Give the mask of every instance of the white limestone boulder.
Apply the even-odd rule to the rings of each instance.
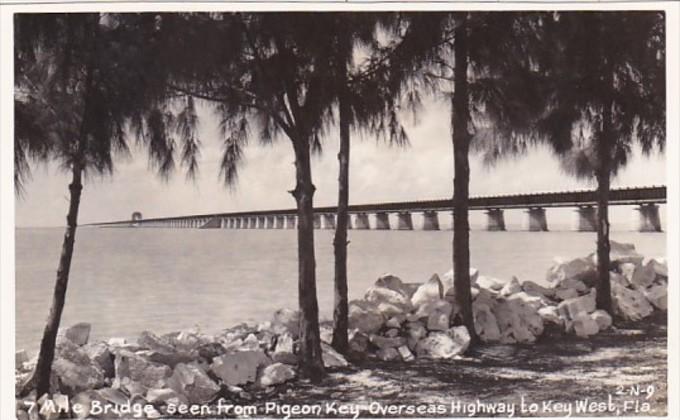
[[[406,345],[406,338],[402,337],[384,337],[376,334],[372,334],[369,338],[372,344],[380,349],[392,348],[396,348],[401,346]]]
[[[410,362],[416,359],[414,355],[411,351],[408,346],[401,346],[397,348],[397,350],[402,360],[406,362]]]
[[[481,289],[496,291],[500,291],[504,287],[508,280],[504,280],[488,276],[480,275],[475,280],[474,284]]]
[[[389,318],[385,324],[386,327],[399,329],[401,326],[406,320],[406,315],[404,314],[398,314],[394,316],[390,318]]]
[[[255,350],[253,351],[239,351],[222,355],[214,358],[210,367],[210,371],[217,377],[221,379],[224,384],[234,386],[243,385],[254,382],[256,380],[258,369],[267,366],[273,362],[268,358],[262,350]]]
[[[286,333],[278,336],[276,341],[276,345],[274,349],[270,354],[273,361],[282,363],[291,364],[296,364],[298,360],[294,350],[294,340],[290,334]]]
[[[172,375],[172,369],[166,365],[149,361],[145,358],[135,353],[125,350],[116,350],[114,364],[115,372],[115,377],[121,380],[127,378],[142,385],[147,388],[161,386],[166,382],[164,381]]]
[[[443,295],[454,295],[454,275],[453,268],[447,272],[441,276],[440,280],[443,286]],[[475,268],[471,267],[469,270],[470,280],[470,285],[475,285],[477,281],[479,274],[479,270]]]
[[[557,307],[558,311],[568,317],[568,319],[574,320],[583,314],[588,315],[596,310],[596,292],[594,287],[589,294],[573,298],[562,301]]]
[[[522,292],[523,291],[530,295],[534,296],[543,297],[547,299],[550,299],[554,297],[555,292],[554,288],[550,288],[542,286],[532,281],[528,280],[521,283]]]
[[[114,356],[110,351],[108,345],[102,342],[98,343],[90,343],[83,346],[82,349],[88,356],[102,371],[106,377],[112,377],[115,375]]]
[[[543,320],[538,314],[536,310],[524,302],[520,299],[503,299],[498,301],[497,305],[492,310],[496,318],[501,334],[500,343],[512,343],[517,342],[530,343],[535,341],[537,337],[543,333]]]
[[[623,263],[629,262],[637,265],[641,263],[644,257],[636,251],[635,246],[632,244],[616,242],[617,241],[610,240],[610,262]],[[597,255],[593,253],[593,259],[596,265],[597,263]]]
[[[604,310],[597,310],[590,314],[591,319],[596,322],[598,327],[599,331],[603,331],[611,327],[613,323],[612,317]]]
[[[466,336],[461,330],[456,330],[450,333],[448,332],[433,332],[418,342],[415,350],[418,357],[437,359],[448,359],[462,354],[468,347],[470,337],[468,333],[466,342]]]
[[[631,285],[636,288],[641,289],[647,288],[653,284],[656,278],[656,271],[654,266],[650,260],[644,261],[640,264],[635,266],[631,277],[629,280]]]
[[[157,405],[161,405],[171,403],[188,403],[188,400],[183,395],[179,394],[173,389],[168,387],[162,388],[152,388],[148,390],[145,397],[146,401],[152,404]]]
[[[281,363],[275,363],[265,367],[262,371],[258,379],[258,385],[261,387],[273,386],[287,382],[295,378],[296,373],[293,367],[289,365]]]
[[[377,286],[373,286],[368,289],[364,297],[365,301],[373,303],[379,306],[382,304],[386,304],[395,307],[397,311],[388,311],[391,312],[397,312],[395,313],[390,313],[382,312],[387,318],[401,313],[406,313],[412,310],[412,306],[409,298],[401,293],[385,287]]]
[[[380,360],[388,362],[401,360],[401,356],[399,351],[393,347],[386,348],[380,348],[376,353],[376,357]]]
[[[428,302],[439,300],[443,299],[443,286],[437,274],[434,274],[428,281],[419,286],[411,298],[412,305],[416,308]]]
[[[556,305],[552,305],[548,306],[545,306],[537,310],[538,315],[540,316],[544,323],[554,324],[560,327],[564,327],[564,317],[560,317],[559,312]]]
[[[495,316],[490,307],[484,304],[473,304],[473,313],[475,329],[481,340],[485,342],[495,342],[501,339],[501,335],[500,330]]]
[[[186,364],[180,363],[175,368],[172,375],[168,380],[168,386],[179,394],[184,395],[190,404],[205,404],[214,400],[220,390],[220,386],[211,379],[200,365],[193,363]]]
[[[368,337],[365,333],[357,332],[351,336],[350,335],[349,342],[349,351],[355,355],[359,355],[363,356],[368,350],[370,342]]]
[[[358,330],[361,332],[368,334],[376,332],[381,329],[385,322],[385,319],[378,306],[372,303],[361,300],[354,300],[349,303],[348,314],[349,328]]]
[[[627,320],[636,321],[644,318],[650,315],[653,311],[653,307],[643,293],[637,290],[630,289],[625,286],[618,276],[612,273],[611,292],[612,290],[612,305],[615,314]]]
[[[579,280],[587,285],[593,283],[597,276],[597,267],[591,258],[578,258],[567,260],[560,258],[555,258],[555,263],[548,271],[546,277],[548,283],[556,286],[565,281],[566,280]]]
[[[588,314],[580,313],[578,317],[574,319],[573,318],[572,327],[576,335],[580,337],[588,337],[597,334],[599,331],[599,327],[597,322]]]

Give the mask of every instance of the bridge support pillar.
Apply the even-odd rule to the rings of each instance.
[[[637,227],[637,231],[642,232],[661,232],[661,226],[659,212],[659,206],[656,204],[642,204],[635,209],[635,210],[639,212],[638,222]]]
[[[406,211],[402,211],[404,212],[399,212],[397,218],[397,230],[413,230],[412,216],[410,212]]]
[[[376,212],[375,217],[376,221],[375,228],[377,230],[390,230],[390,226],[389,215],[387,212]]]
[[[597,227],[596,208],[590,204],[585,206],[581,206],[576,210],[577,216],[576,230],[583,232],[589,232],[596,231]]]
[[[539,207],[536,207],[527,209],[528,217],[528,231],[548,231],[548,228],[545,208]]]
[[[266,229],[274,229],[274,216],[266,216]]]
[[[234,218],[233,222],[235,223],[233,225],[235,229],[239,229],[243,226],[241,226],[242,222],[242,218]]]
[[[357,213],[355,216],[355,229],[360,230],[369,230],[370,228],[370,224],[368,216],[366,213]]]
[[[320,229],[322,224],[321,215],[319,214],[314,214],[313,219],[313,228],[316,229]]]
[[[440,230],[438,215],[439,214],[435,211],[430,210],[423,213],[424,220],[423,221],[423,230]]]
[[[284,220],[285,222],[284,216],[276,216],[275,219],[275,228],[278,229],[283,229],[284,227]]]
[[[326,229],[335,229],[336,225],[336,221],[335,216],[334,214],[324,214],[323,217],[323,228]]]
[[[266,227],[266,217],[264,216],[258,216],[257,220],[257,228],[260,229],[265,229]]]
[[[297,220],[296,216],[294,215],[287,215],[286,218],[286,228],[289,229],[294,229],[296,228]]]
[[[349,213],[347,216],[347,228],[348,230],[353,229],[353,222],[352,217]]]
[[[486,211],[487,219],[487,231],[505,231],[506,229],[504,218],[504,213],[502,209],[490,209]]]

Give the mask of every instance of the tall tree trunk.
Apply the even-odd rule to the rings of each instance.
[[[457,13],[455,17],[456,23],[454,46],[455,67],[454,74],[454,92],[452,98],[452,116],[454,164],[453,199],[454,218],[453,235],[453,256],[455,301],[460,311],[463,323],[467,328],[474,343],[477,339],[473,318],[470,273],[469,230],[468,208],[470,171],[468,158],[469,150],[470,134],[468,130],[468,126],[470,119],[467,72],[468,68],[468,32],[467,13]]]
[[[596,300],[596,307],[611,313],[612,306],[611,299],[610,270],[610,246],[609,235],[610,227],[608,215],[608,207],[610,187],[611,157],[611,147],[613,143],[611,124],[612,115],[611,111],[612,103],[608,101],[603,111],[602,118],[602,131],[601,136],[598,140],[598,155],[599,165],[597,171],[597,202],[598,206],[597,215],[597,242],[598,276]]]
[[[334,239],[335,277],[334,287],[335,291],[335,301],[333,318],[334,322],[332,345],[334,349],[343,354],[348,352],[348,301],[347,256],[349,181],[350,135],[350,112],[347,94],[347,82],[345,73],[339,102],[340,148],[338,155],[339,166],[338,185],[338,201],[336,227]]]
[[[38,397],[50,391],[50,380],[52,364],[54,359],[57,335],[65,302],[77,226],[77,221],[82,188],[82,166],[78,159],[72,168],[72,181],[69,186],[70,196],[69,208],[67,216],[67,225],[63,241],[51,307],[42,338],[36,367],[29,382],[34,382],[36,387]],[[33,383],[28,383],[23,387],[27,392]]]
[[[299,269],[298,288],[299,307],[301,311],[300,318],[300,351],[299,366],[301,375],[315,382],[320,381],[325,374],[320,343],[317,295],[316,288],[313,213],[313,197],[315,188],[312,182],[309,143],[308,139],[300,137],[294,140],[294,145],[296,160],[296,188],[292,193],[296,200],[298,220],[297,228],[298,238],[298,265]]]

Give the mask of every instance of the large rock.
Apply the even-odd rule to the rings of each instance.
[[[348,316],[349,320],[349,328],[355,328],[360,331],[367,334],[377,332],[383,326],[385,319],[376,305],[372,303],[360,300],[354,300],[349,303],[349,312]]]
[[[287,331],[293,338],[299,337],[299,333],[300,311],[284,308],[276,311],[273,316],[272,323],[273,328],[278,332],[283,332],[279,330]]]
[[[271,364],[271,360],[260,350],[253,351],[239,351],[214,358],[209,370],[222,380],[223,383],[234,386],[247,384],[256,380],[258,368]]]
[[[268,366],[263,369],[257,383],[262,387],[266,387],[281,384],[293,379],[296,375],[294,368],[289,365],[281,363],[275,363]]]
[[[441,280],[443,287],[443,295],[454,295],[454,273],[452,268],[442,276],[440,280]],[[475,268],[471,267],[469,271],[470,281],[470,285],[475,285],[477,281],[479,274],[479,270]]]
[[[406,319],[406,315],[402,314],[398,314],[388,319],[386,323],[385,324],[386,327],[399,329]]]
[[[642,290],[642,292],[647,299],[652,305],[658,309],[665,311],[667,310],[667,284],[653,284],[652,286]]]
[[[495,316],[491,310],[490,307],[485,304],[473,304],[473,313],[475,329],[481,340],[485,342],[494,342],[500,340],[501,336],[500,330]]]
[[[548,323],[556,325],[561,327],[564,326],[564,321],[567,317],[561,317],[559,312],[557,306],[551,305],[549,306],[544,306],[538,310],[538,315],[540,316],[544,323]]]
[[[597,334],[599,332],[599,328],[598,324],[589,314],[585,313],[580,313],[573,321],[571,325],[574,331],[578,336],[582,337],[586,337]]]
[[[349,349],[351,353],[355,356],[363,356],[367,352],[370,343],[369,338],[365,333],[357,332],[351,336],[349,340]]]
[[[180,394],[184,395],[191,404],[205,404],[213,401],[221,389],[206,373],[201,366],[196,363],[185,364],[181,363],[175,367],[172,375],[168,380],[168,386]]]
[[[172,375],[172,369],[165,365],[158,363],[152,362],[137,354],[126,350],[117,350],[115,354],[115,359],[114,363],[115,369],[115,376],[120,379],[125,378],[129,378],[133,381],[137,382],[147,388],[163,386],[166,379]]]
[[[399,292],[380,286],[374,286],[369,288],[365,295],[365,300],[374,304],[377,305],[381,312],[385,317],[391,317],[395,315],[408,312],[412,310],[410,299]]]
[[[636,265],[629,280],[632,286],[639,289],[643,289],[648,287],[652,285],[655,281],[657,274],[654,265],[648,258],[645,262],[645,259],[640,265]]]
[[[60,381],[62,390],[72,394],[87,390],[102,387],[105,383],[104,373],[96,366],[90,362],[84,364],[78,363],[62,358],[56,358],[53,362],[52,367],[52,371]]]
[[[345,358],[339,353],[329,345],[325,343],[321,343],[322,356],[323,362],[325,367],[345,367],[350,365]]]
[[[450,334],[446,332],[433,332],[418,342],[416,348],[416,353],[418,357],[437,359],[448,359],[462,354],[467,348],[470,338],[468,333],[466,343],[465,336],[461,331],[455,331]]]
[[[612,326],[613,322],[612,318],[606,311],[602,310],[595,310],[590,316],[593,321],[595,321],[598,327],[599,331],[603,331],[607,329]]]
[[[137,339],[137,344],[142,348],[155,351],[167,353],[171,353],[175,352],[175,348],[166,340],[162,339],[153,333],[149,331],[143,331]]]
[[[376,352],[376,356],[383,361],[394,361],[401,360],[401,356],[399,352],[396,348],[392,347],[388,347],[386,348],[381,348]]]
[[[654,268],[656,275],[668,278],[668,271],[667,262],[666,258],[656,257],[651,257],[643,259],[642,265],[650,264]]]
[[[596,292],[593,288],[590,293],[586,295],[565,300],[560,303],[557,308],[560,313],[567,315],[569,319],[574,320],[583,314],[587,315],[595,311],[596,307]]]
[[[522,299],[504,299],[498,301],[496,305],[492,310],[496,318],[501,334],[501,343],[527,342],[534,342],[543,332],[543,320],[534,308],[522,301]]]
[[[375,283],[375,286],[379,287],[383,287],[394,291],[410,299],[414,291],[411,287],[406,284],[399,278],[391,274],[382,274]]]
[[[407,333],[407,342],[409,346],[412,350],[415,349],[418,342],[427,335],[427,330],[424,325],[420,322],[416,321],[407,323],[405,328]]]
[[[82,348],[88,356],[102,371],[106,377],[113,377],[115,374],[114,357],[110,351],[108,345],[102,342],[97,343],[91,343],[86,345]]]
[[[288,334],[282,334],[277,337],[276,345],[274,351],[270,353],[271,358],[276,362],[291,364],[296,364],[298,360],[294,350],[294,341],[292,337]]]
[[[428,302],[439,300],[443,299],[443,286],[437,274],[434,274],[429,280],[418,287],[418,288],[411,298],[412,305],[416,308]]]
[[[642,319],[650,315],[654,311],[652,306],[642,292],[625,287],[622,280],[616,275],[612,273],[611,289],[612,293],[612,306],[615,313],[625,319],[635,321]]]
[[[524,281],[521,285],[523,291],[531,295],[535,296],[544,297],[548,299],[554,297],[555,292],[554,288],[548,288],[540,285],[532,281]]]
[[[91,329],[91,324],[83,322],[82,323],[78,323],[68,328],[64,332],[64,337],[80,347],[87,344],[89,337]]]
[[[568,279],[580,280],[586,284],[591,284],[597,279],[597,266],[591,258],[579,258],[567,260],[556,258],[555,263],[548,271],[546,279],[550,284],[556,285]]]

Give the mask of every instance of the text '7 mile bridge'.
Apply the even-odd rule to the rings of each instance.
[[[578,216],[577,231],[594,231],[596,227],[596,193],[593,189],[581,191],[552,192],[473,197],[469,198],[469,209],[475,211],[484,210],[487,216],[487,231],[505,231],[504,209],[526,209],[528,231],[548,231],[546,208],[571,207],[576,209]],[[129,220],[90,224],[102,227],[144,227],[189,228],[256,229],[294,229],[297,224],[297,209],[285,209],[190,215],[143,219],[140,212],[135,212]],[[439,212],[451,214],[453,203],[451,199],[435,200],[391,202],[349,205],[349,222],[350,229],[401,230],[414,230],[412,213],[423,213],[422,230],[439,230]],[[637,231],[661,231],[659,204],[666,203],[666,186],[661,186],[612,189],[609,194],[609,205],[635,205],[634,211],[638,212]],[[335,228],[337,206],[314,208],[314,220],[315,228],[331,229]],[[390,224],[389,214],[396,214],[396,227]]]

